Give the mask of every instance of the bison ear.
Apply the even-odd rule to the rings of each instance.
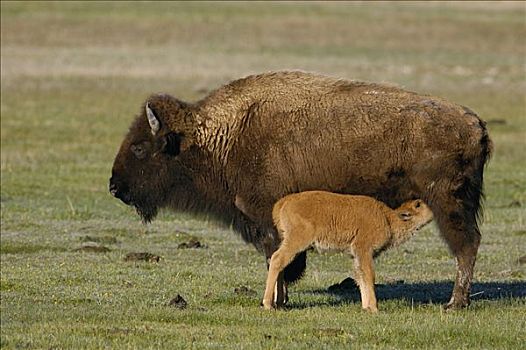
[[[185,148],[185,141],[184,134],[180,133],[170,132],[165,136],[164,141],[163,152],[171,156],[176,156],[180,154]]]
[[[149,106],[149,103],[146,103],[145,110],[146,110],[146,114],[151,130],[152,135],[156,135],[156,134],[160,129],[160,124],[159,120],[155,115],[153,111]]]
[[[411,219],[412,215],[410,212],[400,212],[399,214],[399,218],[403,221],[407,221]]]

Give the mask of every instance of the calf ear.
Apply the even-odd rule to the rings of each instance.
[[[146,111],[146,115],[150,126],[152,135],[156,135],[156,134],[160,129],[160,122],[151,108],[150,109],[149,103],[146,103],[145,109]]]
[[[403,221],[407,221],[411,219],[412,215],[410,212],[400,212],[399,214],[399,218]]]

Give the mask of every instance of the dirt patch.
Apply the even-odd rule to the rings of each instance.
[[[168,306],[171,306],[183,310],[181,309],[185,309],[187,307],[187,303],[186,301],[181,295],[177,294],[177,296],[171,300],[168,304]]]
[[[116,244],[120,242],[114,237],[112,236],[103,236],[97,237],[99,236],[91,236],[88,235],[80,237],[80,241],[83,242],[93,242],[101,244]]]
[[[522,207],[522,203],[518,200],[513,200],[515,201],[511,201],[507,206],[506,204],[506,207],[511,208],[518,208]]]
[[[253,296],[257,295],[257,292],[250,288],[246,286],[241,286],[234,288],[234,293],[238,295],[247,296]]]
[[[112,250],[107,247],[102,245],[100,245],[94,242],[88,242],[84,244],[80,247],[73,250],[79,252],[104,253],[106,253],[111,251]]]
[[[526,264],[526,254],[525,256],[521,256],[521,257],[517,259],[517,262],[521,265],[522,265]]]
[[[347,334],[343,329],[335,328],[320,328],[322,329],[318,329],[314,330],[314,334],[318,337],[334,337],[343,336]]]
[[[207,248],[207,246],[203,244],[198,240],[195,238],[191,238],[188,242],[184,242],[179,244],[177,248],[180,249],[194,249]]]
[[[159,262],[161,258],[157,255],[152,254],[147,252],[132,252],[130,253],[129,253],[125,256],[124,261],[138,261],[155,262]]]
[[[125,280],[125,282],[124,280],[122,284],[124,284],[122,285],[128,288],[134,287],[134,284],[130,281]]]

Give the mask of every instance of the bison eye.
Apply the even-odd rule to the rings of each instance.
[[[136,144],[131,146],[131,150],[138,159],[143,159],[146,155],[146,147],[143,142],[140,144]]]

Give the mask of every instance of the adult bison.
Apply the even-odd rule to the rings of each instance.
[[[208,212],[233,225],[245,241],[252,243],[269,258],[278,245],[271,215],[273,204],[280,198],[295,191],[318,190],[373,196],[394,208],[408,200],[421,198],[431,207],[442,236],[456,259],[457,271],[452,297],[446,308],[457,308],[469,305],[469,293],[480,236],[477,222],[481,209],[484,166],[491,152],[491,142],[484,122],[468,108],[434,97],[414,93],[391,86],[344,80],[302,72],[275,72],[246,77],[222,86],[197,103],[186,103],[168,95],[154,95],[147,99],[124,140],[114,162],[109,192],[127,204],[133,205],[145,222],[152,221],[159,208],[167,207],[177,211]],[[304,251],[285,269],[285,280],[290,282],[300,277],[305,267],[306,256]]]

